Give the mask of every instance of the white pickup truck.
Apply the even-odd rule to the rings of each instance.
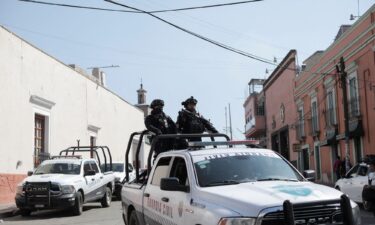
[[[44,161],[37,167],[33,173],[22,181],[18,186],[15,200],[18,208],[23,216],[28,216],[32,211],[44,209],[71,208],[74,215],[80,215],[82,212],[82,203],[100,201],[103,207],[108,207],[111,203],[111,199],[114,188],[114,182],[115,178],[112,172],[103,173],[100,169],[96,160],[92,159],[83,159],[72,157],[58,157],[54,159]]]
[[[355,225],[361,224],[359,206],[338,190],[325,186],[313,183],[304,178],[290,163],[277,153],[271,150],[257,148],[233,147],[236,142],[213,142],[214,147],[199,148],[195,147],[190,149],[165,152],[158,156],[147,178],[125,184],[122,190],[123,219],[126,225],[188,225],[275,225],[294,224],[298,225],[333,224]],[[214,148],[225,143],[225,148]]]

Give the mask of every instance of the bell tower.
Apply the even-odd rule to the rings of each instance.
[[[138,103],[137,103],[138,105],[145,104],[146,104],[146,95],[147,91],[144,89],[143,88],[143,84],[141,81],[140,87],[141,88],[137,90],[138,96]]]

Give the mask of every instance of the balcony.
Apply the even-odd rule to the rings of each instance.
[[[265,135],[265,130],[266,126],[265,121],[265,116],[263,116],[259,115],[252,118],[245,126],[245,134],[247,138],[258,138]]]

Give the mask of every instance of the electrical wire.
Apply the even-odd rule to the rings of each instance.
[[[159,13],[174,12],[191,10],[204,9],[220,7],[228,6],[232,6],[236,5],[245,4],[263,1],[264,0],[251,0],[235,2],[217,4],[200,6],[190,7],[172,9],[158,10],[144,12],[129,10],[120,10],[114,9],[104,8],[85,6],[67,4],[59,3],[54,3],[41,1],[33,0],[18,0],[24,2],[40,4],[56,6],[65,7],[84,9],[96,10],[105,11],[119,12],[130,13],[136,13],[140,14],[145,13]]]
[[[150,16],[167,24],[177,29],[196,37],[200,39],[205,41],[222,48],[235,53],[264,63],[274,65],[278,65],[273,62],[273,61],[254,55],[240,50],[224,44],[201,35],[186,29],[168,21],[151,13],[145,11],[137,8],[133,7],[120,3],[110,0],[104,0],[104,1],[130,9],[142,12]]]

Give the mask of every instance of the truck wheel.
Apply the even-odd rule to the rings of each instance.
[[[133,210],[130,215],[129,220],[129,225],[140,225],[137,218],[136,213],[136,212],[137,211]]]
[[[105,195],[103,197],[101,201],[102,208],[103,207],[109,207],[111,203],[112,197],[112,192],[110,188],[108,187],[106,187]]]
[[[31,210],[25,209],[20,209],[20,212],[21,216],[25,217],[30,216],[31,212]]]
[[[74,204],[72,211],[73,209],[73,214],[79,216],[77,215],[81,215],[83,210],[83,198],[81,192],[77,192],[76,195],[75,202],[75,206]]]

